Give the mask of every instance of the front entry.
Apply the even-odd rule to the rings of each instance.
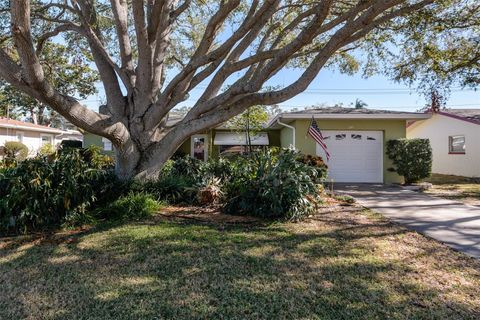
[[[327,163],[329,170],[329,177],[336,182],[378,183],[383,183],[383,131],[361,131],[323,130],[322,132],[330,155],[330,159]],[[316,150],[318,155],[326,159],[323,149],[317,144]]]
[[[206,161],[207,161],[208,157],[208,144],[207,135],[205,134],[201,134],[197,135],[193,135],[191,138],[191,157],[192,157],[199,160]]]

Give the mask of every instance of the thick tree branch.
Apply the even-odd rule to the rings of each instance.
[[[119,143],[123,138],[118,126],[111,122],[110,118],[99,114],[81,105],[78,101],[71,97],[60,94],[53,88],[49,84],[44,75],[43,69],[35,52],[31,33],[30,18],[30,5],[28,0],[19,0],[12,3],[11,9],[12,21],[12,33],[22,67],[21,71],[22,77],[18,77],[20,69],[9,59],[1,63],[1,73],[4,78],[14,84],[20,85],[18,87],[28,94],[32,94],[41,101],[47,104],[74,124],[92,132],[109,137],[113,140]],[[9,58],[2,50],[2,58]]]

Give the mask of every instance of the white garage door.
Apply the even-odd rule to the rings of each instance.
[[[379,183],[383,182],[383,131],[332,131],[326,130],[322,132],[330,155],[330,159],[327,164],[329,168],[329,177],[336,182],[352,182]],[[323,149],[317,143],[317,154],[326,159]]]

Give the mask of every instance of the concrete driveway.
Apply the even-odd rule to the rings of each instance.
[[[337,184],[336,193],[346,194],[355,198],[359,204],[380,213],[389,218],[408,227],[444,243],[449,246],[476,258],[480,258],[480,208],[466,205],[450,200],[434,197],[420,193],[403,189],[397,186],[392,186],[372,184]]]

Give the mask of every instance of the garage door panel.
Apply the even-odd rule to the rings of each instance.
[[[383,182],[383,131],[322,131],[324,137],[329,137],[325,141],[331,157],[328,163],[329,169],[329,177],[338,182]],[[324,150],[317,144],[317,154],[325,158]]]

